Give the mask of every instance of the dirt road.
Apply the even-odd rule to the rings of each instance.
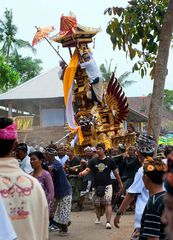
[[[112,229],[110,230],[106,230],[105,227],[105,218],[102,219],[101,224],[97,225],[94,223],[95,219],[95,216],[94,211],[83,211],[81,212],[72,212],[71,216],[72,224],[69,229],[69,236],[62,238],[69,240],[129,240],[133,229],[133,220],[134,216],[132,215],[126,215],[122,217],[121,223],[121,227],[117,230],[113,225],[113,221],[112,224]],[[51,232],[50,234],[51,240],[63,239],[61,238],[63,237],[58,236],[58,232]]]

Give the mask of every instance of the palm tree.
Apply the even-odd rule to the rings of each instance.
[[[18,49],[23,48],[27,48],[25,47],[31,48],[34,52],[35,50],[30,44],[28,41],[25,41],[21,39],[17,39],[16,36],[17,32],[17,28],[16,25],[13,24],[13,17],[12,10],[10,10],[6,9],[4,13],[4,20],[0,20],[0,41],[2,53],[7,57],[7,61],[8,61],[10,54],[13,53],[17,55],[18,57]]]
[[[112,62],[113,59],[111,59],[108,64],[107,60],[105,60],[105,64],[101,64],[100,66],[100,70],[102,74],[103,79],[105,83],[105,85],[107,85],[113,72],[114,72],[116,76],[117,66],[115,66],[113,71],[112,70],[111,66]],[[122,88],[125,88],[136,82],[137,81],[132,80],[128,80],[128,76],[132,73],[127,71],[125,72],[117,78]]]
[[[107,59],[106,61],[105,59],[105,64],[101,64],[100,67],[100,71],[101,71],[104,82],[109,82],[109,80],[111,76],[112,72],[111,68],[112,60],[114,59],[111,59],[108,65]]]

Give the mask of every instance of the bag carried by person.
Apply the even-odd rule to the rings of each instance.
[[[103,197],[105,194],[106,186],[97,186],[96,189],[96,195],[99,197]]]

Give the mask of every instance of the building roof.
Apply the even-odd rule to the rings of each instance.
[[[128,97],[128,101],[127,99],[130,108],[134,109],[136,111],[141,114],[145,116],[148,116],[150,104],[151,98],[150,96],[145,97],[141,96],[143,97]]]
[[[128,107],[133,109],[142,115],[148,117],[149,113],[151,98],[151,96],[143,96],[141,97],[128,97],[128,101],[127,99],[129,105],[130,106]],[[164,107],[166,106],[163,106],[161,110],[162,118],[162,119],[164,123],[165,119],[168,120],[173,120],[173,113],[169,111]]]
[[[148,117],[143,114],[142,114],[134,109],[130,107],[129,108],[129,112],[126,120],[129,122],[146,122],[148,121]]]
[[[55,67],[50,70],[33,78],[30,80],[12,89],[7,92],[0,95],[0,100],[8,100],[27,99],[39,99],[52,98],[63,97],[64,93],[63,92],[63,84],[58,75],[58,67]]]

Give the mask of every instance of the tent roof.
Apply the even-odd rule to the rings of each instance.
[[[0,95],[0,100],[6,100],[25,99],[37,99],[50,98],[54,98],[63,97],[63,84],[58,75],[58,67],[54,67],[54,68],[44,73],[39,75],[24,83],[12,89],[7,92]]]

